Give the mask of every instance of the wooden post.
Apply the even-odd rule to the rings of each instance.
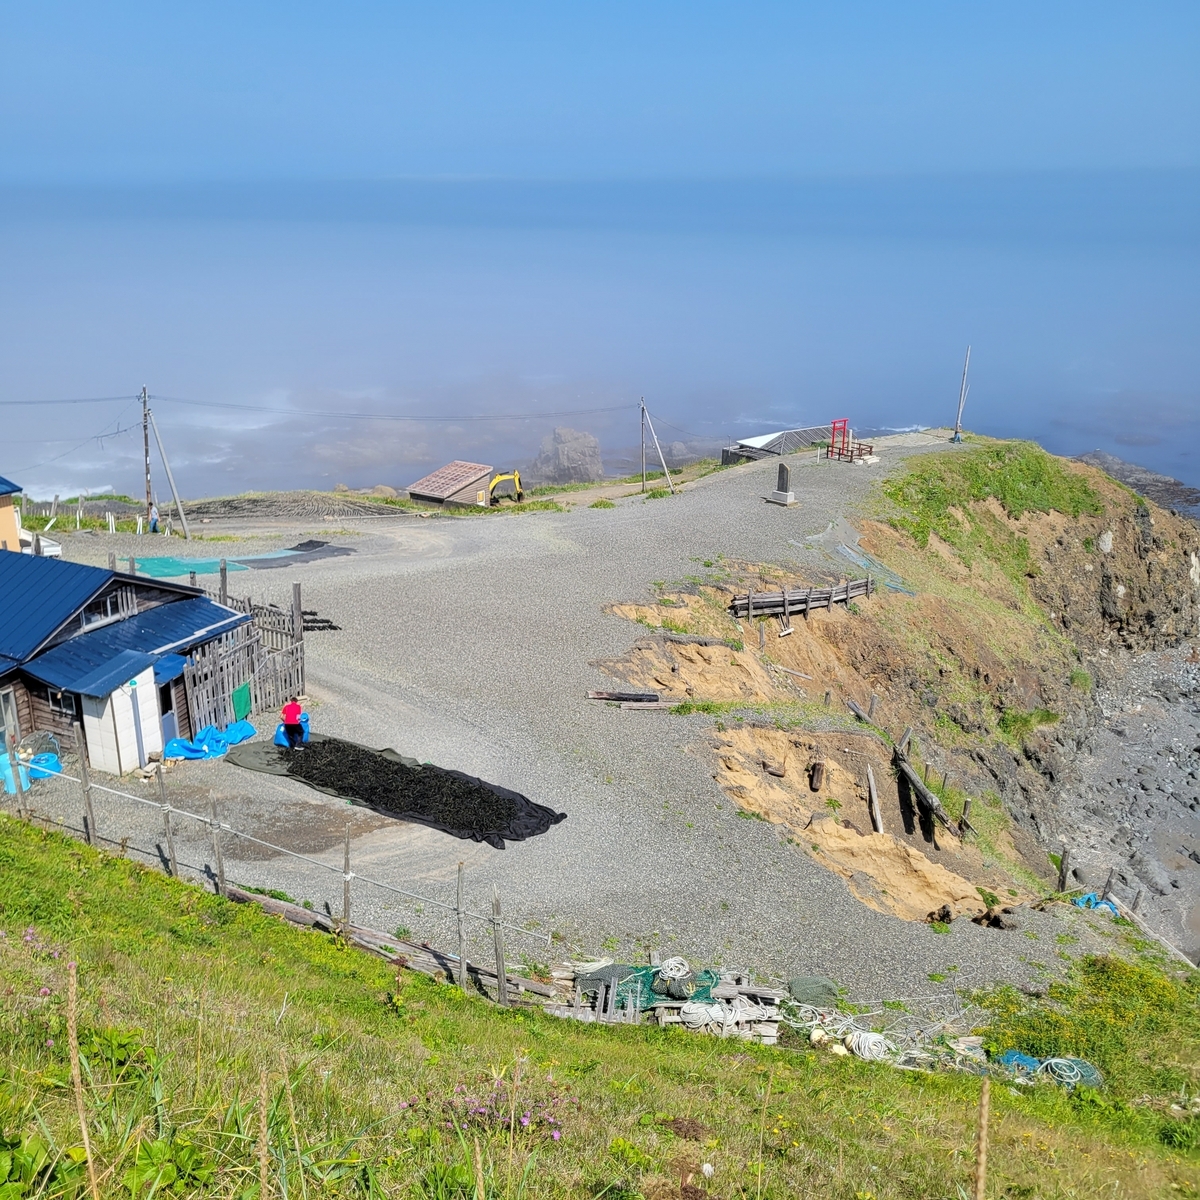
[[[215,795],[210,793],[211,828],[217,878],[217,895],[226,896],[226,886],[220,834],[220,826]]]
[[[161,761],[155,765],[158,787],[162,808],[164,835],[167,847],[170,868],[170,872],[173,878],[178,878],[178,870],[176,854],[170,820],[171,809],[167,799]]]
[[[959,823],[961,829],[968,827],[970,823],[969,819],[973,798],[968,795],[964,801],[962,816]]]
[[[115,572],[116,570],[116,559],[115,552],[110,551],[108,557],[108,566],[110,571]]]
[[[1116,872],[1116,868],[1112,867],[1109,872],[1106,881],[1102,894],[1100,898],[1102,901],[1108,899],[1113,885],[1115,881]]]
[[[884,833],[878,798],[876,784],[871,765],[867,764],[867,775],[870,805],[870,812],[873,830],[877,833]]]
[[[192,588],[197,587],[197,573],[194,571],[189,571],[189,584]]]
[[[897,745],[897,749],[901,754],[905,754],[912,735],[911,727],[906,727]]]
[[[492,913],[492,922],[498,984],[497,1000],[500,1005],[507,1007],[509,1003],[504,947],[501,920],[501,903],[498,888],[494,883],[493,888]]]
[[[303,616],[301,602],[301,586],[300,582],[294,582],[292,588],[293,645],[303,641]]]
[[[872,693],[868,708],[868,721],[873,723],[874,719],[874,716],[878,702],[878,696]]]
[[[945,771],[943,774],[941,789],[944,799],[949,777],[949,772]]]
[[[90,780],[88,770],[86,746],[82,728],[79,722],[74,722],[73,728],[79,763],[80,777],[84,803],[85,839],[89,845],[95,845],[97,840],[95,820],[90,789]]]
[[[927,761],[924,765],[923,782],[928,786],[929,769],[929,765]]]
[[[759,623],[759,633],[760,651],[765,649],[765,624],[761,621]]]
[[[136,575],[136,558],[132,554],[128,559],[128,572],[131,576]]]
[[[18,816],[24,817],[23,795],[24,791],[20,770],[19,760],[16,751],[16,742],[11,730],[6,730],[5,736],[6,750],[10,772],[13,778],[15,792],[17,799]]]
[[[458,864],[457,885],[457,904],[456,908],[457,924],[458,956],[458,986],[465,992],[467,988],[465,914],[464,899],[464,864],[461,860]]]
[[[344,865],[343,878],[344,882],[343,903],[343,923],[346,927],[350,924],[351,908],[350,883],[351,883],[350,856],[351,826],[348,820],[345,827],[344,856]]]
[[[219,573],[220,577],[219,590],[219,600],[222,605],[226,605],[228,602],[227,559],[221,557],[219,565]]]
[[[1071,854],[1068,846],[1064,845],[1061,852],[1057,885],[1057,891],[1062,894],[1068,890]]]
[[[986,1181],[988,1138],[988,1126],[990,1111],[990,1078],[985,1074],[982,1079],[977,1132],[976,1161],[974,1200],[986,1200]]]
[[[1141,903],[1144,893],[1144,888],[1139,887],[1131,907],[1132,912],[1138,913],[1140,909]]]
[[[831,698],[832,694],[831,691],[827,690],[824,695],[824,705],[827,709],[831,703]]]

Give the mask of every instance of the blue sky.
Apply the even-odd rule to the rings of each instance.
[[[848,414],[858,426],[927,423],[951,418],[965,343],[976,346],[969,422],[987,432],[1036,436],[1064,454],[1099,446],[1198,483],[1200,254],[1200,7],[1194,4],[490,5],[2,5],[0,34],[0,401],[132,395],[143,382],[160,396],[282,409],[292,417],[162,402],[157,409],[185,493],[267,486],[404,483],[445,457],[526,460],[556,422],[592,429],[615,461],[637,436],[623,413],[501,422],[353,422],[302,414],[351,410],[398,416],[544,412],[651,403],[679,440],[714,439]],[[107,406],[1,407],[0,472],[42,493],[108,484],[136,491],[138,443],[117,400]]]

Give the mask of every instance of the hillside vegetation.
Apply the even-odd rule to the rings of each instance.
[[[928,1076],[829,1056],[804,1046],[771,1049],[646,1028],[582,1026],[529,1011],[501,1011],[446,984],[402,974],[326,935],[300,930],[147,869],[0,815],[0,1137],[0,1195],[5,1199],[87,1194],[66,1037],[67,962],[79,963],[83,1099],[102,1195],[258,1197],[262,1178],[272,1196],[692,1197],[958,1198],[969,1185],[979,1080],[963,1075]],[[997,992],[992,1040],[1039,1039],[1040,1048],[1064,1048],[1090,1032],[1089,1050],[1111,1078],[1105,1093],[994,1087],[990,1195],[1016,1197],[1193,1195],[1199,1182],[1193,1123],[1170,1113],[1171,1093],[1196,1094],[1196,986],[1149,963],[1081,962],[1073,993],[1041,1000]]]

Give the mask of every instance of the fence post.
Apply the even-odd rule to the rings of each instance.
[[[1057,892],[1062,893],[1067,892],[1067,885],[1069,881],[1070,863],[1071,856],[1069,846],[1064,845],[1061,852],[1057,885]]]
[[[350,923],[351,907],[350,884],[352,877],[350,867],[350,855],[351,825],[347,820],[345,828],[343,880],[344,884],[343,899],[343,925],[348,927]]]
[[[178,878],[178,871],[175,847],[170,821],[171,808],[167,798],[161,760],[156,765],[156,773],[159,793],[162,807],[164,834],[168,852],[170,871],[173,878]]]
[[[194,571],[189,571],[189,585],[194,588],[197,587],[197,573]]]
[[[5,739],[9,770],[13,778],[19,816],[24,818],[24,806],[22,797],[24,793],[18,757],[16,751],[16,742],[11,730],[6,730]]]
[[[108,566],[110,571],[115,572],[116,570],[116,559],[115,552],[110,551],[108,555]]]
[[[493,884],[492,917],[493,934],[498,984],[497,1001],[502,1006],[507,1007],[509,1003],[504,947],[501,920],[501,904],[498,887]]]
[[[97,838],[94,815],[90,789],[90,780],[87,762],[86,746],[82,728],[79,722],[73,722],[73,731],[78,755],[84,806],[85,828],[85,839],[89,845],[95,845]]]
[[[219,588],[219,602],[223,605],[227,605],[228,599],[227,562],[226,558],[221,558],[219,565],[219,573],[220,577]]]
[[[224,897],[226,893],[226,887],[220,833],[220,827],[216,797],[210,792],[211,828],[217,878],[217,894]]]
[[[293,581],[292,591],[293,644],[304,641],[303,620],[303,614],[301,600],[301,583]]]
[[[458,985],[465,993],[467,986],[465,916],[464,901],[464,864],[461,860],[458,864],[457,881],[457,905],[456,909],[457,921],[458,965]]]

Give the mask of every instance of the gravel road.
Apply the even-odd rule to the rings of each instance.
[[[341,911],[341,831],[352,820],[354,872],[442,900],[452,900],[457,863],[465,860],[468,902],[485,912],[495,883],[513,920],[557,937],[554,946],[512,933],[511,955],[544,962],[574,952],[644,957],[647,944],[707,963],[746,966],[763,976],[827,973],[862,998],[929,995],[951,985],[929,982],[934,972],[964,987],[1003,979],[1034,986],[1064,963],[1057,937],[1069,934],[1073,954],[1106,945],[1109,923],[1082,913],[1023,913],[1017,931],[984,930],[960,918],[946,935],[869,909],[769,824],[741,819],[713,780],[706,739],[712,718],[623,711],[585,701],[586,690],[613,684],[588,661],[623,654],[635,637],[634,626],[601,610],[607,602],[649,597],[651,583],[705,574],[701,561],[720,554],[753,561],[824,562],[796,544],[867,501],[872,484],[906,457],[946,443],[912,436],[881,444],[882,464],[869,468],[792,458],[796,508],[769,505],[777,462],[750,463],[703,478],[672,499],[622,498],[613,509],[451,519],[408,515],[339,523],[336,543],[355,546],[356,554],[280,571],[240,573],[257,598],[289,603],[293,576],[303,582],[304,603],[343,628],[307,636],[309,708],[316,729],[488,778],[569,814],[547,834],[500,851],[346,807],[286,779],[254,775],[222,762],[187,764],[169,773],[174,802],[202,807],[213,790],[229,823],[337,866],[329,873],[240,841],[226,847],[226,874],[237,881],[276,888]],[[436,944],[451,945],[451,924],[442,912],[355,880],[354,920],[390,931],[400,924]],[[102,829],[128,835],[130,852],[157,858],[162,816],[109,797],[97,813]],[[312,526],[229,524],[256,548],[313,532]],[[209,836],[180,826],[179,855],[197,872],[211,868]],[[66,556],[103,564],[111,538],[68,537]],[[78,800],[42,789],[42,812],[77,824]],[[474,953],[490,954],[475,923]],[[214,543],[197,543],[192,552],[211,556]]]

